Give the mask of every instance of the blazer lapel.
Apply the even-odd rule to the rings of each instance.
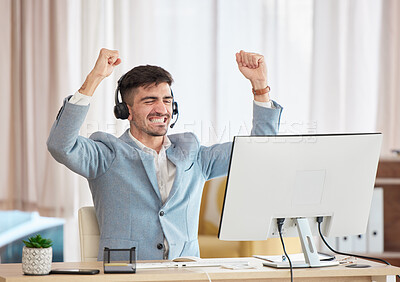
[[[184,171],[190,167],[192,162],[190,162],[181,149],[175,146],[175,144],[172,144],[170,148],[167,149],[166,154],[167,152],[167,157],[176,167],[176,174],[173,185],[171,189],[170,193],[166,201],[166,203],[171,199],[178,190],[180,185],[183,180],[182,178],[184,175]]]
[[[158,185],[154,161],[154,157],[140,149],[138,146],[132,139],[129,135],[129,129],[119,138],[123,141],[136,149],[140,157],[148,178],[154,190],[160,201],[161,202],[162,201],[161,196]]]
[[[162,200],[158,185],[155,167],[154,161],[154,157],[151,155],[141,150],[138,150],[140,156],[145,170],[146,170],[147,176],[149,180],[152,185],[154,190],[158,197],[161,203]]]

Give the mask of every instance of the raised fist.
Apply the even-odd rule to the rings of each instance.
[[[267,86],[267,70],[263,55],[255,53],[246,52],[242,50],[236,54],[236,60],[240,71],[246,78],[250,80],[253,86],[259,88],[257,89],[263,88]]]
[[[116,50],[109,50],[104,48],[100,50],[100,52],[99,56],[93,69],[91,72],[93,75],[98,76],[104,78],[109,76],[113,71],[115,66],[119,65],[121,63],[121,59],[119,57],[119,52]]]

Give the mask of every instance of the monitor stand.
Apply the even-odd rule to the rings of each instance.
[[[307,218],[294,218],[295,223],[296,223],[303,252],[305,261],[300,261],[292,262],[292,268],[301,268],[335,266],[339,264],[336,260],[328,261],[320,261],[316,247],[314,242],[309,223]],[[262,263],[263,265],[277,268],[290,268],[289,261],[277,262],[267,261]]]

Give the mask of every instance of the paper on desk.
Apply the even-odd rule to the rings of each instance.
[[[204,259],[199,259],[195,262],[178,262],[168,261],[158,262],[154,262],[136,263],[136,269],[143,269],[164,268],[187,267],[218,267],[222,266],[227,267],[244,267],[249,265],[249,260],[245,258],[208,258]]]
[[[264,260],[275,262],[282,262],[282,258],[285,256],[279,255],[270,256],[262,255],[253,255],[253,257]],[[292,263],[295,262],[303,262],[305,261],[304,254],[302,253],[298,253],[294,254],[289,254],[289,258],[291,259]],[[333,256],[321,253],[318,253],[318,254],[320,261],[329,260],[331,260],[335,258]]]

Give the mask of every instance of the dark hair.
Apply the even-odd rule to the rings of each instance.
[[[156,86],[161,83],[168,83],[169,86],[171,86],[173,79],[170,73],[162,68],[158,66],[146,65],[141,65],[143,66],[138,66],[132,69],[123,76],[119,86],[121,95],[123,101],[126,102],[131,94],[134,94],[135,90],[140,87],[147,87],[152,85]]]

